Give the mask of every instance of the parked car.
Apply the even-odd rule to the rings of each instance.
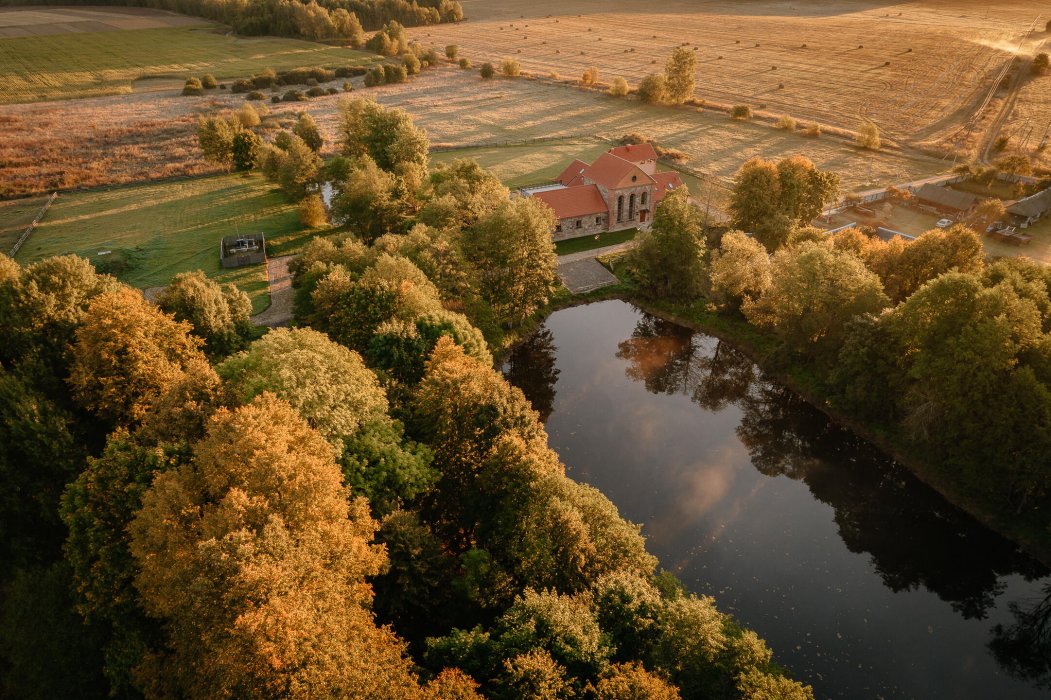
[[[954,223],[948,219],[941,219],[935,223],[936,227],[944,229],[949,227]]]

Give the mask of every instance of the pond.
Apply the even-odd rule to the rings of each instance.
[[[1045,567],[947,502],[874,447],[835,424],[788,389],[767,378],[745,355],[712,337],[645,314],[626,302],[613,300],[558,311],[504,363],[505,376],[524,391],[544,417],[550,441],[574,479],[595,486],[613,500],[623,516],[642,525],[651,552],[693,592],[715,596],[718,606],[761,634],[793,676],[813,685],[818,698],[1049,698],[1048,673],[1051,662],[1051,576]]]

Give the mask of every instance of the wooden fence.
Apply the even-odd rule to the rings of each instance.
[[[12,247],[9,254],[13,259],[17,253],[46,213],[47,211],[59,194],[55,190],[33,220]]]

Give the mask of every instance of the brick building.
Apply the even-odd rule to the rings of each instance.
[[[612,148],[590,164],[575,159],[562,173],[554,184],[521,190],[523,195],[536,197],[546,203],[555,213],[558,220],[553,234],[555,241],[623,229],[648,227],[652,219],[652,211],[668,191],[684,185],[677,172],[656,172],[657,155],[651,144],[640,144]]]

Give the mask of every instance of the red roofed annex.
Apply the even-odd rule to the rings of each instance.
[[[668,191],[684,185],[677,172],[656,172],[657,155],[651,143],[613,147],[590,164],[575,159],[552,184],[521,189],[521,195],[539,198],[553,210],[558,220],[552,235],[556,241],[587,235],[633,228],[647,228],[652,220],[652,211]]]

